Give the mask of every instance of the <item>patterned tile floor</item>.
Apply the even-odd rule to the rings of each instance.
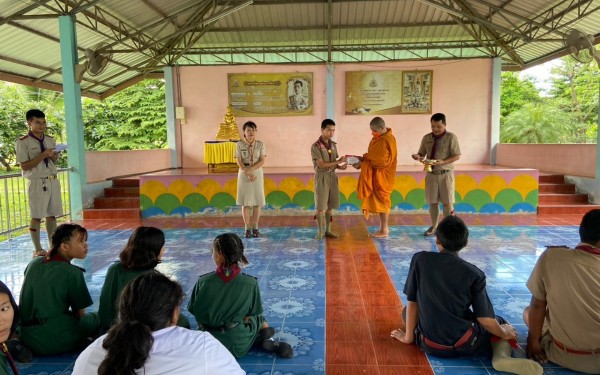
[[[290,343],[295,349],[294,359],[283,360],[258,352],[251,352],[239,362],[248,374],[405,374],[496,374],[487,358],[449,360],[423,356],[413,347],[403,346],[389,338],[390,329],[400,324],[398,314],[406,300],[402,290],[412,254],[421,250],[436,251],[434,240],[422,236],[428,218],[423,215],[393,215],[391,239],[371,241],[366,235],[367,229],[361,216],[337,216],[335,227],[345,238],[323,241],[313,240],[312,219],[304,217],[287,218],[263,217],[263,238],[244,240],[251,264],[244,271],[259,278],[266,318],[277,331],[277,337]],[[575,245],[578,241],[577,225],[581,216],[573,215],[558,217],[473,215],[464,217],[471,231],[469,246],[462,253],[463,257],[476,265],[488,275],[488,290],[496,311],[517,326],[522,342],[526,336],[526,329],[520,314],[531,296],[524,285],[536,260],[545,245]],[[158,269],[180,282],[185,291],[190,291],[199,276],[214,269],[210,253],[211,241],[217,234],[231,230],[241,234],[239,218],[196,220],[164,220],[144,221],[143,225],[154,225],[164,229],[167,237],[167,252]],[[89,251],[86,260],[74,262],[87,269],[86,280],[95,304],[88,311],[97,310],[97,302],[107,268],[117,257],[133,228],[141,223],[85,222],[89,230]],[[30,259],[31,245],[27,235],[0,243],[0,277],[18,297],[25,267]],[[36,358],[31,364],[20,364],[21,374],[70,374],[76,354]],[[544,373],[561,375],[574,373],[548,364]],[[190,319],[195,327],[195,320],[183,309]]]

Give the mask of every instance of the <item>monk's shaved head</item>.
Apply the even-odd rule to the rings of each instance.
[[[385,128],[385,124],[384,120],[380,117],[376,117],[372,119],[370,123],[370,126],[376,128],[376,129],[380,129]]]

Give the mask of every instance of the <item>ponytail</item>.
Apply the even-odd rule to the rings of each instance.
[[[108,352],[98,370],[98,375],[134,375],[136,370],[143,367],[148,357],[154,341],[152,333],[172,325],[172,318],[183,297],[181,286],[164,275],[157,271],[151,271],[136,278],[124,288],[119,301],[119,314],[117,322],[109,331],[101,346]]]

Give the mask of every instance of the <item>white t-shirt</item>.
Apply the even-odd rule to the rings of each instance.
[[[148,358],[143,369],[138,369],[136,373],[148,375],[158,375],[162,374],[177,375],[185,375],[189,374],[200,375],[217,375],[221,374],[232,375],[245,375],[245,371],[241,369],[232,354],[217,340],[210,333],[174,326],[153,332],[154,342]],[[82,375],[97,374],[97,370],[107,353],[102,347],[106,334],[96,340],[80,354],[75,363],[72,375]]]

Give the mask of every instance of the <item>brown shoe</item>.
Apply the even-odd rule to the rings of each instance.
[[[257,229],[253,229],[252,232],[252,236],[255,238],[257,238],[261,236],[259,230]]]
[[[251,236],[251,232],[248,228],[248,230],[245,230],[245,238],[250,238]]]

